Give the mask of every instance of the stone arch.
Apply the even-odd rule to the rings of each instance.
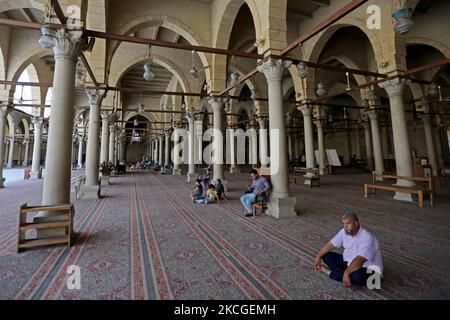
[[[0,44],[0,79],[2,80],[6,80],[6,63],[4,53],[3,55],[4,50]]]
[[[20,76],[22,73],[29,65],[42,58],[49,55],[53,55],[53,53],[51,49],[45,49],[41,47],[37,47],[33,49],[28,51],[24,54],[16,65],[12,68],[12,72],[11,81],[17,81]]]
[[[119,28],[118,34],[124,35],[128,35],[148,26],[157,25],[168,29],[179,34],[188,41],[191,45],[204,46],[204,42],[194,30],[179,20],[171,16],[165,15],[147,15],[136,18]],[[120,45],[120,42],[115,42],[107,58],[107,70],[109,70],[115,53]],[[202,52],[198,52],[203,67],[207,67],[209,64],[206,54]],[[206,68],[205,73],[207,81],[210,79],[210,70]]]
[[[367,28],[366,21],[359,18],[346,16],[339,21],[320,33],[320,34],[311,40],[312,42],[309,47],[310,49],[309,51],[304,53],[304,59],[313,62],[317,62],[319,58],[321,53],[332,36],[339,30],[346,27],[356,27],[366,35],[368,39],[375,54],[375,59],[383,56],[383,52],[381,43],[377,36],[376,32]]]
[[[233,96],[239,96],[241,92],[245,85],[247,85],[250,90],[254,90],[255,88],[260,94],[260,91],[257,85],[256,86],[256,82],[253,78],[249,78],[244,82],[238,85],[231,90],[230,91],[230,95]],[[235,113],[234,111],[238,106],[239,104],[237,100],[233,99],[231,101],[230,113]],[[260,101],[255,101],[254,104],[255,109],[260,109],[261,105]],[[239,75],[239,76],[243,76],[244,72],[242,70],[236,69],[236,70]]]
[[[242,5],[246,4],[249,8],[253,19],[253,23],[255,30],[256,39],[261,38],[261,21],[259,12],[254,0],[227,0],[222,2],[222,7],[217,10],[222,13],[217,19],[218,25],[213,26],[213,47],[226,49],[228,48],[232,30],[235,22],[236,17]],[[225,88],[226,82],[226,75],[227,57],[223,55],[213,55],[213,78],[211,90],[214,91],[219,91]]]
[[[2,12],[16,9],[27,8],[32,8],[44,11],[45,7],[45,0],[4,0],[0,2],[0,12]]]
[[[7,121],[9,134],[10,136],[14,136],[15,132],[15,123],[13,118],[11,114],[12,113],[8,113],[7,117]]]
[[[178,67],[169,60],[161,56],[156,55],[152,55],[152,60],[153,62],[162,66],[168,70],[176,77],[182,88],[183,92],[190,92],[191,90],[189,83],[184,74],[180,71]],[[134,57],[122,64],[117,72],[115,72],[111,82],[113,86],[117,86],[121,78],[131,69],[138,64],[149,60],[148,58],[138,57]]]
[[[25,133],[24,131],[25,139],[27,139],[28,140],[30,135],[29,128],[30,123],[29,122],[27,118],[28,117],[23,117],[21,120],[22,124],[23,122],[24,129]]]
[[[342,83],[338,82],[339,83],[335,83],[330,89],[328,93],[328,94],[332,95],[345,94],[349,96],[357,103],[361,105],[362,103],[361,94],[360,96],[360,91],[356,91],[354,90],[347,92],[346,91],[346,85]]]
[[[450,58],[450,49],[448,46],[441,42],[436,40],[422,37],[416,37],[414,38],[408,38],[405,40],[405,44],[408,45],[427,45],[434,48],[442,53],[446,58]]]
[[[254,0],[224,0],[222,6],[222,15],[218,17],[219,24],[217,27],[216,31],[213,35],[213,46],[217,48],[228,48],[229,42],[231,35],[232,30],[236,17],[242,5],[246,4],[249,8],[252,15],[255,32],[257,39],[261,37],[261,21],[259,12]]]
[[[124,115],[123,119],[125,120],[123,121],[128,121],[132,118],[139,115],[145,117],[149,122],[152,126],[152,122],[154,122],[158,121],[155,116],[151,113],[147,112],[142,114],[135,111],[127,111]]]

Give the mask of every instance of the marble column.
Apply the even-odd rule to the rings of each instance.
[[[125,163],[126,161],[125,157],[126,151],[126,136],[124,133],[122,136],[121,134],[120,143],[121,147],[120,148],[120,153],[119,158],[120,156],[120,161],[121,163]]]
[[[100,163],[107,162],[108,162],[109,158],[109,139],[110,135],[109,130],[110,123],[109,125],[111,113],[107,111],[103,111],[105,112],[101,112],[102,126],[101,148],[100,159]]]
[[[312,117],[312,107],[308,105],[305,105],[298,108],[302,112],[304,121],[305,146],[306,166],[309,170],[310,169],[315,167],[314,140],[313,132]],[[304,182],[306,184],[310,183],[311,179]]]
[[[83,136],[78,136],[78,146],[79,144],[78,151],[78,159],[77,164],[78,162],[78,168],[83,168],[83,162],[82,164],[83,156],[82,158],[83,154],[84,142]]]
[[[177,176],[181,175],[181,170],[179,167],[182,161],[182,157],[180,157],[180,150],[181,145],[180,138],[180,132],[178,127],[174,125],[173,130],[174,128],[173,135],[173,164],[174,162],[173,169],[173,175],[177,175]],[[182,151],[185,152],[185,150]]]
[[[5,142],[6,120],[9,110],[7,106],[0,106],[0,189],[4,188],[4,183],[5,179],[3,177],[3,160],[5,156],[5,146],[6,146]]]
[[[389,97],[390,103],[391,116],[394,142],[394,148],[396,163],[396,175],[398,176],[413,177],[412,157],[410,145],[405,111],[404,107],[403,94],[405,83],[405,79],[394,79],[378,84],[381,88],[385,89]],[[401,193],[397,192],[393,199],[407,201],[413,201],[411,193]],[[415,184],[411,181],[399,179],[396,185],[408,187]]]
[[[99,179],[99,145],[100,123],[100,111],[102,102],[105,94],[105,90],[88,90],[87,93],[89,100],[90,109],[89,116],[89,123],[88,138],[86,150],[86,162],[85,160],[86,176],[83,191],[83,198],[90,199],[96,199],[100,198],[100,193],[101,189]]]
[[[115,163],[115,151],[116,153],[115,144],[115,132],[116,134],[115,125],[113,124],[111,124],[109,130],[110,128],[109,141],[109,148],[108,153],[109,151],[108,160],[111,161],[114,165]]]
[[[260,159],[262,169],[267,167],[269,163],[268,158],[268,144],[267,135],[266,120],[261,118],[257,120],[259,125],[259,142],[260,150],[259,148],[260,154]]]
[[[155,140],[155,165],[160,165],[159,148],[159,140],[158,136]]]
[[[5,143],[5,152],[4,156],[2,160],[2,166],[6,166],[7,164],[9,152],[9,141],[7,138],[4,143]]]
[[[444,155],[441,140],[441,136],[440,134],[441,128],[438,124],[438,126],[433,128],[433,133],[436,153],[438,165],[438,173],[443,168],[444,164]]]
[[[188,182],[192,182],[196,180],[198,178],[198,174],[196,173],[195,162],[195,131],[194,127],[195,117],[195,112],[194,108],[190,107],[185,118],[188,120],[189,130],[189,136],[188,143],[189,145],[188,150],[189,154],[188,161],[188,169],[187,180]]]
[[[367,113],[370,120],[372,136],[373,147],[375,164],[375,172],[379,175],[384,175],[384,159],[382,149],[378,119],[378,115],[377,110],[371,110],[367,112]],[[384,180],[381,178],[377,177],[377,180]]]
[[[75,74],[77,61],[82,49],[86,47],[86,38],[82,36],[82,32],[68,32],[65,30],[58,30],[55,36],[56,44],[53,49],[55,61],[55,65],[53,83],[53,91],[49,126],[48,128],[47,149],[45,163],[45,170],[42,201],[42,205],[57,205],[70,203],[71,169],[71,148],[73,136],[74,116],[74,108]],[[33,221],[40,222],[59,220],[67,220],[67,214],[40,212]],[[38,238],[60,235],[67,232],[66,228],[43,230],[38,230]]]
[[[209,101],[212,107],[213,111],[213,150],[214,154],[213,161],[213,180],[216,181],[220,178],[226,188],[226,182],[224,178],[223,162],[223,120],[224,102],[222,98],[211,97]]]
[[[364,131],[365,135],[365,141],[366,151],[367,165],[368,169],[372,171],[374,170],[373,159],[371,131],[371,126],[369,122],[363,122]]]
[[[169,131],[165,131],[165,158],[164,156],[165,162],[164,161],[165,166],[171,165],[170,164],[170,133]]]
[[[22,164],[23,167],[27,167],[28,165],[29,150],[29,146],[30,140],[28,139],[30,138],[26,139],[25,148],[24,156],[24,160]]]
[[[270,58],[256,68],[259,72],[264,73],[268,84],[268,100],[269,118],[270,140],[270,154],[272,191],[268,205],[268,213],[275,218],[292,217],[296,216],[295,208],[296,202],[296,198],[290,196],[289,187],[287,150],[285,120],[283,106],[283,98],[282,81],[284,69],[289,67],[293,62]]]
[[[159,138],[159,164],[162,168],[163,170],[164,166],[163,149],[164,139],[164,135],[160,135]]]
[[[230,173],[234,173],[237,172],[236,167],[236,153],[235,140],[236,142],[235,136],[235,132],[233,128],[228,128],[226,132],[227,132],[227,138],[229,147],[230,157]]]
[[[252,164],[255,168],[258,163],[258,135],[255,129],[254,128],[250,128],[251,136],[250,135],[251,143],[251,160],[252,160],[250,164]]]
[[[361,146],[360,135],[360,131],[359,127],[356,127],[355,134],[356,151],[356,155],[357,159],[361,159]]]
[[[41,118],[33,118],[34,134],[33,156],[32,159],[32,167],[30,175],[30,179],[41,179],[41,177],[39,173],[40,169],[41,149],[42,139],[42,135],[43,119]]]
[[[324,139],[323,124],[323,120],[318,120],[314,122],[317,128],[318,136],[318,141],[319,161],[319,171],[320,175],[324,175],[326,171],[326,153]]]
[[[436,154],[435,145],[433,140],[433,136],[431,122],[431,117],[429,114],[425,114],[420,116],[421,121],[422,120],[424,126],[424,130],[427,152],[427,154],[429,162],[432,166],[432,167],[433,173],[432,171],[433,176],[437,176],[438,174],[438,164]]]
[[[15,141],[14,137],[10,138],[9,139],[9,143],[10,145],[8,157],[7,168],[12,168],[13,166],[13,158],[15,146]]]

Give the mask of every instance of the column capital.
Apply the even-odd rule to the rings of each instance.
[[[283,76],[284,68],[288,68],[292,65],[292,61],[285,61],[280,59],[276,59],[270,58],[257,67],[257,70],[265,75],[267,82],[277,81],[281,81]]]
[[[89,105],[92,106],[94,105],[95,106],[100,104],[103,99],[105,95],[105,90],[89,89],[85,91],[86,92],[88,96],[89,100]]]
[[[370,129],[371,127],[369,122],[365,121],[361,123],[365,130],[366,129]]]
[[[55,56],[55,60],[60,58],[65,59],[72,59],[76,62],[81,53],[86,47],[87,43],[87,39],[83,35],[82,31],[69,31],[61,29],[56,32],[55,36],[56,42],[55,46],[53,49]]]
[[[195,109],[192,107],[190,107],[187,112],[185,116],[189,123],[194,122],[195,118]]]
[[[318,129],[322,129],[326,120],[315,120],[314,123]]]
[[[389,97],[394,96],[402,96],[406,82],[405,79],[397,78],[390,80],[380,83],[379,86],[384,89],[387,93]]]
[[[212,108],[214,113],[218,112],[222,112],[224,109],[224,104],[226,100],[225,98],[219,97],[210,97],[208,100]]]
[[[32,122],[34,126],[35,130],[37,129],[35,128],[41,129],[43,124],[43,118],[39,117],[33,117],[32,120]]]
[[[260,127],[260,129],[264,129],[266,128],[267,120],[264,118],[259,118],[255,121],[257,121]]]
[[[423,123],[429,123],[431,122],[431,118],[430,114],[421,114],[423,115],[419,115],[419,117]]]
[[[102,111],[100,115],[101,115],[102,120],[106,121],[107,119],[109,123],[109,121],[112,113],[108,111]]]
[[[312,111],[313,107],[310,105],[303,105],[296,108],[300,111],[301,111],[304,117],[311,117],[312,113]]]
[[[366,113],[371,121],[377,121],[378,119],[378,111],[374,109],[370,109],[372,110],[366,111]]]

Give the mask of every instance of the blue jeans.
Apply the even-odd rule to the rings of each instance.
[[[347,268],[347,262],[344,261],[342,255],[334,252],[330,252],[321,258],[324,262],[331,270],[330,279],[340,282],[342,282],[344,272]],[[361,268],[350,275],[351,283],[357,285],[366,286],[368,277],[371,275],[367,273],[367,268]]]
[[[245,195],[241,196],[240,200],[245,209],[248,215],[249,214],[253,212],[253,205],[256,201],[256,194],[252,193],[247,193],[249,194],[243,194]]]

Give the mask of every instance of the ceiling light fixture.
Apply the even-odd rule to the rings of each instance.
[[[147,81],[151,81],[155,78],[155,74],[151,71],[152,64],[151,63],[152,58],[151,51],[151,46],[149,46],[148,51],[148,58],[151,60],[145,64],[144,67],[144,71],[143,78]]]
[[[52,17],[53,5],[53,1],[49,1],[46,6],[45,8],[44,15],[44,23],[42,27],[41,28],[41,36],[39,40],[38,41],[41,46],[48,49],[52,49],[56,45],[56,41],[55,36],[57,31],[52,25]]]

